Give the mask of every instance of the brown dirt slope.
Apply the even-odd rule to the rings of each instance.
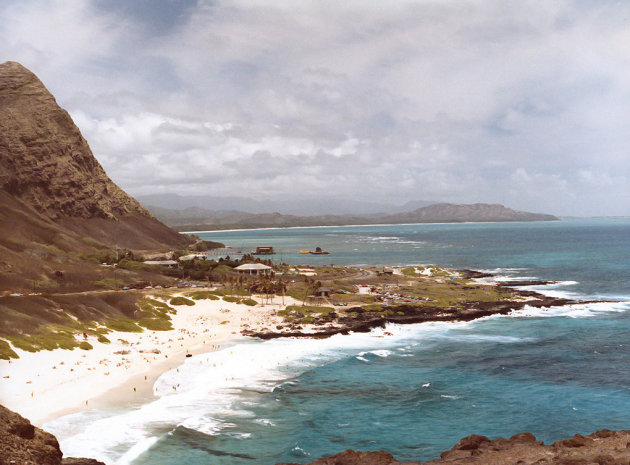
[[[67,112],[58,106],[54,98],[35,75],[18,63],[7,62],[0,65],[0,290],[34,290],[39,282],[48,282],[58,272],[89,276],[91,281],[100,279],[102,273],[80,259],[79,255],[115,247],[137,250],[163,250],[186,247],[193,239],[176,232],[157,220],[134,199],[112,182],[93,155],[87,143]],[[36,281],[24,287],[25,280]]]

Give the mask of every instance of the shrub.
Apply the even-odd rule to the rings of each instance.
[[[192,300],[188,299],[180,296],[171,298],[169,303],[172,305],[181,305],[194,306],[195,302]]]
[[[118,267],[123,269],[134,270],[139,270],[143,268],[143,263],[128,258],[124,258],[118,262]]]
[[[201,300],[205,299],[214,300],[220,300],[220,298],[216,295],[216,291],[196,291],[189,294],[188,293],[188,297],[190,297],[195,300]]]
[[[79,348],[83,350],[92,350],[93,348],[93,347],[90,343],[86,341],[82,341],[79,345]]]
[[[123,286],[125,284],[122,280],[110,278],[104,278],[104,279],[97,281],[93,282],[93,284],[99,287],[108,288],[118,288]]]
[[[12,349],[9,343],[3,340],[0,340],[0,359],[7,360],[11,359],[12,358],[19,358],[19,357],[16,352]]]
[[[103,335],[99,335],[97,341],[104,344],[109,344],[110,342],[110,340],[106,337]]]
[[[254,299],[248,298],[244,299],[242,299],[240,303],[250,306],[254,306],[258,304],[257,303]]]
[[[111,320],[106,323],[107,327],[115,331],[124,332],[143,332],[143,329],[137,325],[134,321],[127,319],[121,319],[119,320]]]
[[[224,296],[230,295],[237,296],[247,296],[252,295],[246,289],[230,287],[225,287],[211,291],[207,291],[214,294]]]
[[[143,327],[149,330],[156,331],[163,331],[172,330],[173,328],[170,320],[163,319],[157,318],[148,318],[139,321],[138,324]]]
[[[106,246],[90,237],[83,237],[82,240],[85,244],[95,248],[101,249],[106,248]]]

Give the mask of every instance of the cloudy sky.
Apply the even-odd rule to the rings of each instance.
[[[630,215],[630,1],[422,0],[279,1],[263,0],[208,1],[158,0],[1,0],[0,9],[0,61],[17,60],[37,74],[75,120],[110,177],[131,194],[172,193],[257,197],[339,197],[398,203],[421,199],[466,203],[478,202],[501,203],[514,208],[566,215]]]

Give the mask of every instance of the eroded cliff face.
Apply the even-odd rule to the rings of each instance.
[[[0,65],[0,165],[0,186],[8,192],[53,219],[65,216],[69,217],[90,218],[95,217],[113,219],[126,214],[135,213],[150,215],[139,203],[114,184],[94,157],[88,145],[68,113],[58,106],[54,98],[34,74],[15,61]]]
[[[94,253],[104,248],[124,248],[139,251],[163,251],[184,248],[192,242],[191,238],[176,232],[153,217],[134,199],[113,183],[93,155],[87,143],[67,112],[56,103],[55,99],[34,74],[17,62],[0,63],[0,295],[9,292],[62,292],[89,289],[102,279],[111,278],[101,266],[82,260],[81,255]],[[152,280],[151,276],[130,276],[126,280]]]
[[[15,61],[0,64],[0,190],[9,195],[3,203],[6,210],[24,211],[24,207],[32,208],[42,216],[71,231],[77,231],[83,237],[91,237],[106,245],[143,249],[149,249],[164,246],[179,247],[190,242],[188,238],[177,233],[158,221],[134,199],[113,183],[93,155],[88,144],[67,112],[60,107],[51,94],[34,74]]]

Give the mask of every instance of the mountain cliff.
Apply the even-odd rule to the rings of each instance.
[[[51,276],[59,277],[66,271],[72,271],[77,277],[89,275],[93,266],[79,260],[78,255],[106,248],[126,248],[136,250],[150,250],[182,248],[191,243],[192,239],[174,231],[159,221],[111,180],[93,155],[87,143],[67,112],[59,106],[52,95],[34,74],[15,61],[0,64],[0,235],[0,290],[23,288],[25,279],[54,285]],[[30,285],[31,291],[40,285]]]
[[[163,246],[177,246],[186,244],[188,239],[178,234],[158,221],[134,199],[113,183],[93,155],[87,143],[67,112],[58,106],[54,98],[34,74],[15,61],[0,64],[0,188],[15,199],[61,226],[79,228],[84,236],[90,236],[108,245],[117,245],[142,249]]]

